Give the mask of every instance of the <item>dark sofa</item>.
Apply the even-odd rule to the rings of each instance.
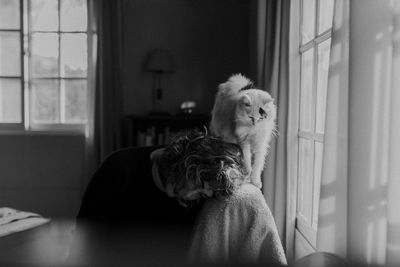
[[[118,251],[119,261],[161,261],[169,259],[173,262],[177,258],[184,261],[199,206],[188,208],[182,207],[175,198],[171,198],[157,188],[152,179],[151,170],[150,153],[156,149],[152,147],[137,147],[120,150],[110,155],[101,165],[93,176],[85,192],[77,218],[77,233],[83,229],[86,240],[91,244],[96,244],[98,250],[88,252],[78,251],[75,247],[75,253],[80,258],[87,258],[87,254],[95,255],[95,259],[101,255],[107,260],[114,258],[111,262],[115,264],[115,252]],[[85,249],[89,246],[85,245]]]

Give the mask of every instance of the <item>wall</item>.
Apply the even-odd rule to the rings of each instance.
[[[359,0],[350,2],[350,81],[349,110],[350,114],[349,133],[349,187],[348,240],[349,256],[352,260],[376,264],[384,264],[387,254],[385,243],[390,241],[386,218],[388,207],[387,202],[388,182],[390,178],[388,171],[390,158],[388,152],[393,144],[388,143],[390,139],[388,135],[390,113],[389,109],[391,100],[390,90],[398,90],[391,87],[391,75],[399,76],[392,71],[392,60],[399,55],[393,54],[394,41],[392,37],[394,17],[390,1]],[[397,246],[393,244],[393,248]]]
[[[82,172],[84,149],[84,135],[64,134],[27,133],[11,134],[7,134],[1,133],[0,139],[0,207],[6,206],[18,209],[36,212],[49,217],[68,217],[75,216],[80,203],[82,183]]]
[[[198,113],[209,113],[212,107],[217,85],[227,79],[229,75],[239,72],[247,74],[249,65],[249,1],[243,0],[145,0],[125,0],[124,5],[124,73],[123,79],[125,100],[124,109],[126,114],[145,114],[151,110],[151,99],[152,75],[143,71],[143,65],[149,51],[155,48],[164,48],[170,50],[176,63],[176,73],[167,75],[163,78],[164,98],[159,104],[160,109],[171,112],[175,112],[183,100],[195,100],[198,105]]]

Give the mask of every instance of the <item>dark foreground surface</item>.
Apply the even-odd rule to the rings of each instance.
[[[85,225],[75,226],[75,222],[63,220],[50,223],[34,229],[7,236],[0,239],[0,266],[78,266],[189,266],[260,266],[235,262],[224,264],[209,264],[202,262],[189,263],[186,258],[186,252],[188,248],[188,239],[191,229],[183,225],[166,225],[162,228],[151,225],[143,225],[133,230],[122,225],[110,231],[102,227],[94,225]],[[291,265],[296,267],[317,266],[327,266],[331,267],[342,266],[366,266],[366,265],[350,263],[328,254],[316,254],[304,258]],[[277,266],[265,264],[261,266]]]

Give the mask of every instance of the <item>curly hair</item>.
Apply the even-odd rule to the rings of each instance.
[[[163,186],[170,185],[173,191],[173,195],[177,197],[179,202],[186,207],[191,201],[212,196],[203,193],[202,188],[211,191],[213,196],[229,195],[241,185],[247,177],[245,169],[241,150],[239,146],[235,144],[226,142],[218,137],[208,135],[207,131],[191,130],[177,134],[163,152],[158,160],[158,172]],[[200,192],[196,198],[192,199],[187,196],[192,192]]]

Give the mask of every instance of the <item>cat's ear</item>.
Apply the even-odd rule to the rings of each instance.
[[[250,98],[247,94],[243,94],[239,99],[239,103],[243,106],[247,107],[251,106],[251,102]]]

